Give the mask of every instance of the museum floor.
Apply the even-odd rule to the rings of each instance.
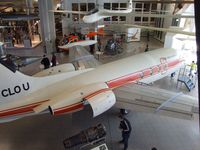
[[[121,140],[121,133],[119,129],[119,117],[118,119],[119,110],[114,107],[96,118],[92,118],[92,110],[88,106],[85,110],[76,113],[58,116],[52,116],[49,114],[44,114],[36,116],[28,117],[8,123],[0,124],[0,149],[3,150],[64,150],[63,141],[64,139],[77,133],[82,130],[98,124],[102,123],[106,126],[107,132],[106,142],[109,149],[112,150],[120,150],[124,147],[117,142]],[[158,150],[199,150],[200,144],[200,138],[198,122],[196,118],[193,120],[185,120],[150,114],[131,111],[127,116],[128,120],[130,120],[133,130],[129,140],[129,146],[128,150],[151,150],[152,147],[157,147]],[[124,57],[144,51],[146,43],[144,39],[142,42],[136,42],[129,44],[125,44],[124,46],[127,52],[122,56]],[[154,86],[170,90],[176,90],[176,80],[169,77],[155,82]],[[33,50],[9,50],[12,52],[27,56],[31,54],[33,55],[42,56],[43,54],[40,45]],[[32,74],[40,70],[39,65],[39,61],[22,69],[22,71],[28,74]],[[160,42],[151,39],[149,45],[150,50],[161,47],[163,46]],[[117,59],[119,56],[114,57],[100,56],[100,61],[104,63]],[[189,92],[183,87],[180,89],[185,93],[197,97],[197,87],[190,92]],[[61,54],[57,55],[60,64],[67,60],[66,55]]]

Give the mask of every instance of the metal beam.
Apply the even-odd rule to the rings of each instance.
[[[194,0],[195,4],[194,2],[195,10],[195,20],[196,32],[196,36],[197,52],[197,66],[198,70],[197,68],[198,72],[198,97],[199,109],[200,107],[200,89],[199,91],[200,85],[200,10],[199,12],[200,8],[199,10],[200,5],[200,1],[198,0]],[[200,130],[200,108],[199,110],[199,132]]]
[[[135,0],[137,1],[133,0],[133,3],[158,3],[171,4],[177,3],[188,4],[194,3],[194,1],[192,0],[191,1],[189,0],[183,1],[185,0],[173,1],[175,0],[161,1],[154,1],[156,0],[152,1],[140,0],[142,1],[138,0]]]

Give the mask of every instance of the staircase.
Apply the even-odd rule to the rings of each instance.
[[[196,81],[197,77],[197,75],[194,76],[196,77],[193,77],[189,76],[190,70],[190,66],[186,65],[182,68],[180,68],[178,77],[177,82],[177,88],[180,82],[181,84],[184,83],[184,84],[189,91],[190,91],[194,88],[195,88]]]

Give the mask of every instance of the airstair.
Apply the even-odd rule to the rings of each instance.
[[[182,86],[182,83],[184,83],[184,84],[189,91],[190,91],[194,88],[195,88],[196,83],[197,79],[197,74],[193,75],[195,76],[190,75],[190,66],[186,65],[184,67],[180,68],[177,80],[177,89],[179,85],[180,82]]]

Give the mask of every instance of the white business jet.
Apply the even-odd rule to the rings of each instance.
[[[39,113],[48,112],[53,115],[57,115],[76,112],[82,110],[84,106],[89,104],[92,108],[94,117],[99,115],[111,108],[115,104],[116,100],[115,94],[112,90],[130,83],[135,83],[139,81],[145,83],[150,83],[166,76],[174,72],[183,65],[183,61],[179,56],[178,50],[172,49],[167,49],[163,48],[143,53],[126,58],[117,61],[102,65],[96,68],[91,68],[79,70],[74,70],[63,72],[56,74],[45,76],[44,75],[28,76],[16,70],[6,58],[1,58],[0,63],[0,122],[7,122],[30,115],[41,114]],[[171,113],[181,113],[186,114],[186,104],[192,107],[198,105],[190,99],[186,103],[186,99],[183,95],[181,101],[175,102],[169,102],[169,105],[160,108],[159,105],[163,106],[162,102],[156,101],[152,102],[154,104],[151,108],[155,111],[157,106],[162,110]],[[153,94],[145,95],[151,97]],[[129,100],[133,102],[133,99]],[[192,109],[187,109],[188,110],[194,110]],[[145,93],[143,92],[139,94]]]

